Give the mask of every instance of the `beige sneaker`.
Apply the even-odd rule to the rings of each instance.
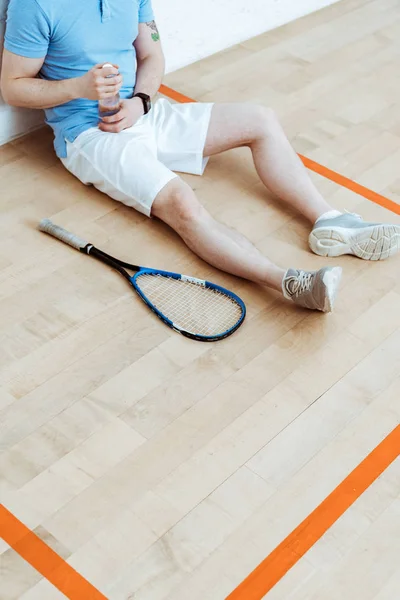
[[[327,267],[319,270],[310,272],[299,270],[289,269],[285,275],[282,286],[284,296],[292,300],[296,304],[311,310],[319,310],[323,312],[332,312],[342,274],[342,267]]]

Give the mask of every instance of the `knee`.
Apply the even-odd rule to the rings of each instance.
[[[256,131],[257,133],[255,141],[269,137],[274,130],[279,124],[277,116],[274,110],[271,108],[259,105],[254,105],[254,116],[256,120]]]
[[[205,216],[206,212],[197,199],[195,194],[189,185],[181,180],[173,180],[167,187],[156,199],[153,205],[152,214],[164,221],[176,230],[180,232],[184,229],[190,228]]]
[[[171,195],[170,200],[173,213],[177,220],[182,223],[189,223],[197,220],[203,214],[203,210],[192,189],[187,184],[183,184],[176,189]]]

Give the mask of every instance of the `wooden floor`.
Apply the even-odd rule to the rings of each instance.
[[[0,388],[1,499],[5,506],[111,600],[222,600],[329,494],[400,421],[400,256],[376,265],[348,257],[337,259],[345,273],[336,311],[330,316],[306,312],[278,299],[278,295],[216,271],[192,255],[171,231],[74,180],[54,157],[50,132],[44,130],[0,148]],[[297,151],[400,203],[400,124],[399,97],[400,13],[398,0],[346,0],[168,76],[165,83],[200,101],[255,101],[275,107]],[[267,595],[268,600],[393,600],[400,597],[400,462],[399,458]],[[226,285],[242,295],[248,307],[248,318],[241,331],[217,345],[201,345],[171,332],[143,307],[119,276],[36,231],[37,221],[47,216],[111,252],[136,262],[205,277]],[[315,269],[327,263],[307,250],[308,223],[262,189],[245,149],[212,159],[203,178],[185,177],[214,216],[244,233],[263,251],[281,265]],[[0,541],[1,600],[54,600],[65,597],[5,543]],[[335,208],[356,211],[368,219],[400,222],[400,217],[315,174],[311,176]]]

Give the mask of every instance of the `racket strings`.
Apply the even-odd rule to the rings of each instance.
[[[181,329],[199,335],[210,336],[223,334],[235,326],[242,317],[242,308],[234,299],[220,291],[190,281],[180,280],[158,274],[145,273],[136,277],[136,283],[148,300],[165,316]]]

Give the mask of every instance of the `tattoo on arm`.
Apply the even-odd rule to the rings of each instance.
[[[146,24],[153,32],[151,35],[152,38],[154,42],[156,42],[160,40],[160,37],[157,26],[154,20],[150,22],[147,22]]]

